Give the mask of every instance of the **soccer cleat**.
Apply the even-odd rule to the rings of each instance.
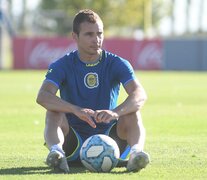
[[[68,166],[66,157],[61,153],[60,152],[55,150],[56,151],[51,151],[48,155],[46,161],[47,165],[50,167],[54,168],[55,171],[66,173],[69,173],[69,166]]]
[[[135,172],[140,170],[146,167],[147,165],[148,163],[149,165],[150,160],[149,155],[146,153],[142,151],[143,152],[135,152],[137,151],[133,152],[130,156],[129,160],[127,164],[127,169],[128,171],[132,171]]]

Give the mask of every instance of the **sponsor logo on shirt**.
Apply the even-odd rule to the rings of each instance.
[[[90,64],[91,63],[86,64],[86,67],[93,67],[99,64],[100,62],[99,60],[98,62]]]

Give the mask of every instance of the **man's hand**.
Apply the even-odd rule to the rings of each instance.
[[[92,118],[93,117],[95,112],[91,109],[83,108],[77,108],[75,112],[74,113],[77,117],[84,121],[88,123],[91,127],[96,128],[96,124],[94,122]]]
[[[101,123],[101,122],[105,123],[109,123],[111,120],[118,119],[119,117],[119,116],[116,112],[109,110],[96,110],[94,116],[94,120],[95,118],[96,122]]]

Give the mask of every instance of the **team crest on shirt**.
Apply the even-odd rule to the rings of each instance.
[[[84,83],[86,87],[90,89],[98,87],[99,84],[98,75],[97,73],[89,72],[91,73],[87,73],[84,78]]]

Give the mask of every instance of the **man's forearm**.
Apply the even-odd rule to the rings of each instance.
[[[57,96],[49,92],[44,91],[40,91],[38,95],[37,102],[39,104],[48,110],[53,111],[68,113],[73,113],[76,106],[67,102],[63,100]]]
[[[144,93],[140,96],[139,96],[135,93],[130,95],[129,95],[126,100],[114,109],[113,111],[117,113],[119,117],[124,115],[138,111],[139,111],[144,104],[147,98],[146,94]]]

